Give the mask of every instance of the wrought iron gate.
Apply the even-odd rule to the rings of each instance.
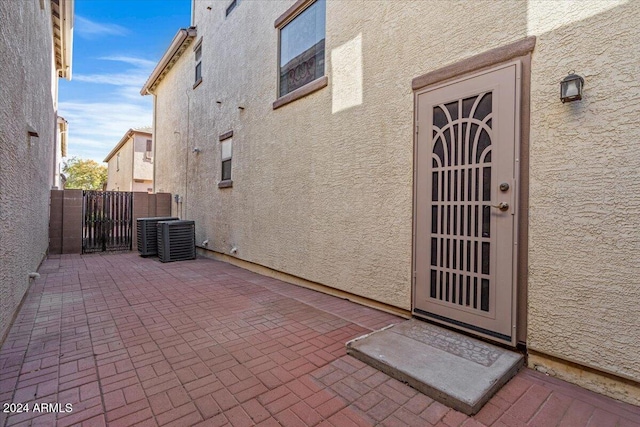
[[[131,250],[132,246],[132,228],[133,220],[132,209],[133,193],[129,192],[105,191],[92,191],[84,190],[83,195],[83,210],[82,253],[88,253],[106,251]]]

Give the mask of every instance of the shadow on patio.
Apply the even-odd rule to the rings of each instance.
[[[314,425],[517,426],[527,425],[616,426],[640,426],[640,408],[626,405],[524,368],[472,419],[433,400],[345,354],[345,341],[403,319],[398,317],[263,276],[220,262],[207,259],[165,264],[129,253],[49,257],[40,268],[41,277],[33,284],[0,352],[0,426],[19,425],[185,425]],[[29,412],[9,413],[6,403],[29,404]]]

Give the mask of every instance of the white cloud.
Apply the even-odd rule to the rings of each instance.
[[[152,61],[141,58],[125,56],[110,56],[98,58],[100,60],[112,61],[125,63],[133,66],[133,68],[129,68],[121,72],[111,73],[87,74],[74,74],[74,80],[79,81],[98,84],[103,84],[119,86],[137,86],[142,87],[156,64]]]
[[[102,61],[119,62],[102,68],[114,71],[91,74],[75,74],[73,81],[88,84],[87,91],[100,90],[100,102],[96,102],[96,96],[60,102],[59,113],[69,121],[69,156],[77,156],[102,162],[108,154],[130,128],[148,126],[152,125],[152,98],[140,96],[140,91],[155,65],[153,61],[138,57],[122,55],[112,55],[96,58]]]
[[[122,26],[115,24],[108,24],[96,22],[75,14],[74,25],[74,33],[81,37],[90,39],[105,35],[123,36],[128,34],[129,30]]]
[[[135,66],[141,69],[145,69],[150,71],[156,66],[156,62],[149,60],[141,58],[126,56],[108,56],[106,57],[102,57],[97,59],[111,61],[122,62],[130,64]]]
[[[98,84],[103,84],[119,86],[132,86],[139,85],[141,88],[146,80],[147,75],[140,73],[110,73],[106,74],[78,74],[74,75],[74,80],[84,82]]]
[[[104,102],[86,102],[76,101],[60,102],[59,107],[59,114],[69,121],[69,146],[68,150],[69,156],[77,156],[102,162],[115,145],[119,142],[123,135],[131,128],[151,125],[152,121],[151,98],[143,98],[138,94],[138,102],[134,103],[118,100],[112,103]]]
[[[128,56],[110,56],[98,58],[98,60],[113,61],[131,65],[134,67],[121,67],[121,71],[110,73],[82,74],[74,74],[74,81],[103,85],[117,86],[115,96],[118,98],[125,98],[131,100],[139,100],[141,96],[140,91],[151,73],[155,64],[154,62],[146,59]]]

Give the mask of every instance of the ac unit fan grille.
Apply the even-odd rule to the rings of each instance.
[[[175,217],[152,217],[148,218],[141,218],[137,219],[137,244],[138,250],[141,256],[150,256],[158,254],[157,237],[157,223],[161,221],[173,221],[179,219]]]
[[[166,221],[157,223],[157,228],[158,255],[161,262],[168,262],[195,259],[196,255],[195,250],[195,225],[194,221]]]

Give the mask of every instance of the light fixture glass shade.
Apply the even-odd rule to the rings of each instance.
[[[560,84],[561,86],[561,99],[563,103],[568,102],[580,100],[582,99],[582,91],[584,84],[584,80],[581,76],[574,74],[570,74],[562,80]]]
[[[577,84],[578,83],[574,80],[569,82],[565,85],[565,88],[566,92],[564,96],[565,97],[573,97],[579,94],[579,90]]]

